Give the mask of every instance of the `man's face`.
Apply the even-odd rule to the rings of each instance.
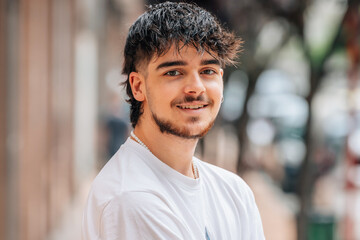
[[[195,48],[191,47],[184,47],[178,52],[176,48],[172,47],[165,55],[158,57],[154,57],[149,63],[147,67],[144,79],[145,87],[144,92],[143,109],[144,113],[141,117],[140,121],[154,121],[159,128],[163,132],[185,138],[198,138],[204,136],[212,126],[218,113],[220,107],[223,94],[223,72],[218,61],[208,53],[199,54]]]

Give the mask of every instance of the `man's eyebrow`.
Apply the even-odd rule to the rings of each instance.
[[[170,67],[175,66],[184,66],[188,64],[184,61],[168,61],[160,64],[156,67],[156,70],[158,70],[162,68]],[[221,65],[219,60],[215,59],[206,59],[201,61],[201,65],[209,65],[213,64],[221,66],[219,65]]]
[[[219,65],[221,65],[219,60],[215,59],[212,59],[206,60],[207,59],[201,61],[201,65],[209,65],[213,64],[221,66]]]
[[[174,66],[184,66],[188,64],[184,61],[167,61],[169,62],[165,62],[160,64],[156,67],[156,70],[160,70],[158,69]]]

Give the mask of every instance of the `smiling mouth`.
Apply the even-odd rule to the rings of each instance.
[[[190,109],[194,110],[203,108],[207,106],[208,105],[178,105],[177,107],[181,109]]]

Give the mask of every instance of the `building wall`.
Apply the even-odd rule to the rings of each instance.
[[[49,238],[49,233],[56,231],[66,211],[81,190],[82,181],[88,180],[97,170],[96,166],[102,166],[104,155],[98,154],[100,146],[98,138],[100,112],[120,113],[119,104],[121,100],[118,83],[123,80],[118,74],[115,78],[115,84],[109,84],[108,76],[113,72],[121,72],[122,50],[129,26],[144,9],[143,0],[106,0],[102,1],[92,0],[0,0],[0,239],[11,240],[40,240]],[[82,221],[78,219],[72,221]]]
[[[1,114],[0,121],[0,132],[1,176],[4,180],[1,184],[0,216],[5,222],[0,222],[1,239],[20,239],[25,240],[45,239],[47,234],[56,223],[62,211],[71,198],[74,191],[73,170],[73,67],[74,51],[73,42],[75,22],[74,17],[74,3],[70,0],[31,0],[21,0],[17,1],[2,1],[1,6],[3,21],[2,33],[1,50],[5,52],[6,65],[2,63],[0,89],[6,94],[1,94],[0,105]]]

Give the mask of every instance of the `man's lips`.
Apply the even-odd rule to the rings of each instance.
[[[178,104],[175,106],[181,109],[185,109],[194,110],[201,109],[209,105],[209,103],[201,102],[192,102],[194,103]]]

